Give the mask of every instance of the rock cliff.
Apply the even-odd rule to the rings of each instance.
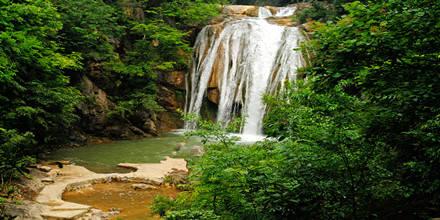
[[[146,111],[137,111],[130,117],[125,120],[116,120],[110,117],[110,112],[116,107],[115,103],[110,100],[108,96],[109,91],[105,91],[98,85],[107,81],[101,75],[95,72],[83,75],[79,81],[79,88],[85,100],[78,106],[78,114],[80,118],[79,122],[75,129],[71,132],[70,139],[72,145],[80,144],[101,142],[116,139],[131,139],[158,135],[159,133],[183,127],[183,123],[177,110],[184,108],[185,86],[185,71],[171,71],[173,72],[162,73],[157,81],[158,91],[157,102],[164,110],[160,112]]]

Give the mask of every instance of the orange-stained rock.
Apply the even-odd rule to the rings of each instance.
[[[277,24],[283,26],[294,26],[298,24],[292,19],[294,18],[289,17],[285,17],[279,18],[274,17],[270,18],[267,18],[268,22],[275,24]]]
[[[270,6],[265,6],[265,8],[269,9],[274,16],[278,11],[280,9],[278,7]]]
[[[214,89],[209,89],[208,92],[208,100],[209,100],[214,103],[217,104],[219,103],[220,93],[218,89],[216,88]]]
[[[238,16],[242,15],[246,16],[257,17],[258,15],[258,8],[257,6],[245,5],[225,5],[223,8],[222,13],[228,16]]]
[[[219,83],[220,79],[222,76],[224,68],[224,59],[216,59],[214,64],[213,67],[211,76],[209,81],[208,88],[218,88],[219,86],[218,81]],[[224,50],[223,46],[220,46],[217,52],[217,57],[222,56],[223,56]]]
[[[161,75],[162,79],[165,83],[170,85],[178,89],[185,89],[185,72],[183,71],[171,71],[173,72],[168,72]]]

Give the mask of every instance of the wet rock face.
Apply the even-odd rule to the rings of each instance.
[[[163,85],[159,87],[157,100],[160,105],[165,109],[163,111],[156,113],[152,119],[155,123],[154,128],[159,132],[164,132],[183,127],[183,121],[179,112],[184,109],[185,101],[185,93],[184,89],[176,89],[185,85],[180,85],[185,82],[183,72],[181,73],[173,73],[176,75],[172,77],[173,81],[175,86]],[[153,128],[152,124],[150,123],[144,125],[149,126],[149,129]]]

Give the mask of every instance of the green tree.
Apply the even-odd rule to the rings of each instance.
[[[45,0],[26,1],[26,2],[5,0],[0,2],[0,113],[0,127],[16,130],[21,133],[32,132],[39,144],[58,142],[61,134],[68,132],[69,126],[77,119],[73,112],[75,106],[79,99],[79,91],[69,86],[69,78],[63,74],[63,70],[78,68],[77,62],[79,57],[75,54],[67,55],[61,55],[59,45],[53,40],[62,26],[59,15],[51,3]]]
[[[92,62],[100,62],[118,59],[118,55],[115,51],[118,41],[123,34],[124,27],[117,22],[120,16],[115,6],[105,3],[101,0],[78,0],[74,1],[64,0],[52,0],[53,3],[61,16],[62,28],[56,36],[58,41],[67,53],[75,52],[81,55],[85,66],[84,70],[88,70],[88,65]]]
[[[434,1],[388,1],[365,4],[355,2],[345,6],[349,14],[334,24],[329,24],[318,29],[313,42],[309,44],[316,53],[312,66],[306,74],[314,79],[314,91],[326,92],[339,85],[349,94],[360,98],[379,109],[370,125],[366,126],[365,136],[369,139],[382,142],[396,150],[396,158],[393,164],[393,171],[401,180],[403,185],[408,188],[407,195],[394,208],[412,214],[423,214],[423,210],[439,206],[440,190],[440,174],[436,166],[440,162],[438,130],[440,105],[438,101],[440,94],[439,60],[440,54],[438,19],[440,8]]]

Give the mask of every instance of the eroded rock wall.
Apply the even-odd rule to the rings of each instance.
[[[84,98],[83,102],[78,107],[78,114],[80,118],[78,125],[72,131],[70,137],[70,141],[72,145],[80,145],[88,143],[99,143],[117,139],[132,139],[159,135],[160,133],[183,127],[183,122],[180,117],[179,110],[184,108],[185,96],[185,71],[175,71],[161,74],[157,83],[158,90],[157,101],[164,111],[160,112],[147,111],[139,110],[125,120],[115,119],[110,116],[111,111],[115,109],[116,105],[109,97],[108,93],[113,91],[105,91],[98,84],[108,83],[103,74],[101,75],[95,70],[81,77],[79,81],[78,86]]]

